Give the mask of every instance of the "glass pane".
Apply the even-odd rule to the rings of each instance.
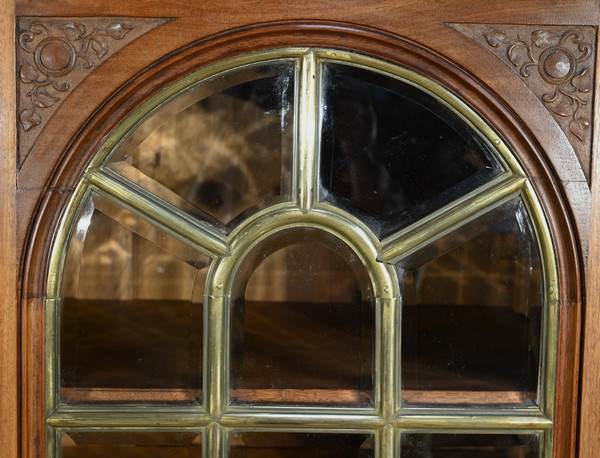
[[[61,435],[61,458],[194,458],[202,458],[202,436],[196,432],[102,432],[95,431],[91,432],[80,432],[74,431]]]
[[[219,75],[182,94],[139,127],[136,132],[115,154],[111,161],[112,168],[160,197],[192,214],[217,225],[233,225],[238,219],[279,201],[289,199],[290,195],[294,121],[294,61],[249,66]]]
[[[350,66],[330,63],[324,65],[323,84],[322,132],[320,162],[321,198],[333,202],[351,212],[357,214],[381,237],[388,235],[475,189],[501,173],[502,169],[488,148],[475,133],[468,128],[463,120],[431,96],[399,80],[374,72]]]
[[[374,457],[373,446],[373,439],[370,435],[362,434],[289,433],[279,432],[240,432],[233,434],[230,443],[230,452],[228,456],[232,458],[364,458]]]
[[[402,325],[402,377],[403,399],[406,403],[479,404],[530,404],[535,402],[538,381],[542,300],[542,269],[536,239],[524,206],[518,198],[479,218],[409,257],[398,265],[398,276],[403,289]]]
[[[203,305],[192,301],[196,281],[208,267],[209,260],[144,222],[138,217],[96,195],[86,204],[72,238],[65,268],[65,281],[60,309],[60,375],[61,395],[64,400],[78,402],[160,401],[191,402],[200,396],[202,373],[202,341]]]
[[[413,433],[402,435],[401,458],[534,458],[539,458],[539,441],[537,435],[515,434],[428,434]]]
[[[234,292],[231,319],[231,399],[237,403],[272,403],[330,405],[371,405],[374,380],[373,369],[375,345],[375,312],[370,283],[363,265],[349,247],[333,236],[319,230],[305,228],[281,232],[258,245],[245,259],[236,278],[237,288]]]

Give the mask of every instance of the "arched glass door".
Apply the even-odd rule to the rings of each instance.
[[[119,125],[90,164],[65,213],[51,260],[47,307],[47,456],[289,457],[552,456],[558,290],[553,248],[540,205],[524,172],[501,138],[472,110],[443,87],[412,71],[361,55],[331,50],[286,49],[241,56],[196,72],[159,92]]]

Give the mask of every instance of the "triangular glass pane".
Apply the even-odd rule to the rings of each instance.
[[[323,68],[322,91],[320,165],[320,187],[321,199],[335,204],[360,217],[379,237],[385,237],[477,188],[503,172],[503,168],[483,141],[461,118],[432,96],[398,79],[376,72],[348,65],[325,63]]]
[[[233,226],[238,220],[272,204],[290,198],[294,121],[294,61],[287,61],[248,66],[218,75],[181,94],[144,122],[113,156],[110,163],[111,168],[172,204],[195,216],[219,226]]]

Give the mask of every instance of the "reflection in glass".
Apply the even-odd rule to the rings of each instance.
[[[232,400],[237,403],[270,403],[333,405],[372,405],[373,371],[375,344],[375,315],[371,287],[363,265],[347,245],[332,235],[316,229],[304,228],[284,231],[263,241],[247,256],[237,274],[231,317],[231,374]]]
[[[501,173],[502,169],[480,138],[455,114],[431,96],[397,79],[351,66],[330,63],[323,66],[322,139],[320,157],[321,194],[324,199],[331,201],[360,216],[379,236],[386,236],[482,185]]]
[[[402,378],[403,398],[404,402],[458,404],[466,403],[485,404],[530,404],[535,402],[538,383],[542,295],[542,269],[536,239],[523,203],[518,198],[490,212],[444,237],[404,260],[398,266],[399,279],[403,289],[402,326]]]
[[[371,458],[375,456],[373,450],[373,439],[370,435],[364,434],[298,433],[270,432],[240,432],[232,435],[230,442],[230,458],[323,458]]]
[[[120,432],[104,432],[100,431],[86,432],[71,431],[62,435],[60,444],[61,448],[61,458],[193,458],[202,458],[202,435],[195,432],[138,432],[134,431]]]
[[[290,197],[292,148],[294,124],[294,62],[281,62],[249,66],[219,75],[182,94],[139,127],[136,132],[115,154],[111,161],[112,168],[162,198],[195,215],[215,224],[233,225],[238,218]]]
[[[430,434],[413,433],[402,435],[401,458],[408,458],[532,458],[539,458],[539,441],[537,435],[515,434]]]
[[[117,401],[131,401],[131,389],[141,389],[135,396],[136,401],[161,401],[160,389],[173,389],[168,400],[188,403],[198,397],[201,386],[203,305],[190,301],[197,275],[208,268],[208,259],[144,222],[137,216],[96,195],[86,205],[72,238],[65,269],[65,279],[60,308],[60,377],[61,395],[65,400],[86,402]]]

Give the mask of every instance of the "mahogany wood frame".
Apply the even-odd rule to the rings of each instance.
[[[389,12],[391,1],[369,1],[358,6],[321,0],[308,12],[304,3],[265,2],[245,0],[229,5],[210,1],[193,4],[182,1],[163,2],[147,0],[110,6],[105,2],[77,0],[36,2],[1,0],[0,33],[2,37],[0,75],[0,139],[2,147],[0,158],[0,287],[2,291],[0,331],[0,439],[3,456],[36,457],[36,439],[29,434],[42,418],[43,393],[35,389],[44,377],[35,369],[42,367],[36,357],[43,342],[43,328],[38,319],[42,310],[41,289],[44,277],[21,277],[27,264],[44,265],[43,236],[56,222],[46,219],[31,226],[33,215],[41,211],[37,201],[44,193],[47,197],[41,202],[47,216],[64,204],[86,161],[74,157],[84,151],[88,158],[95,150],[92,131],[104,134],[156,85],[169,81],[179,71],[192,65],[200,66],[223,57],[224,48],[233,54],[270,42],[282,45],[281,33],[285,31],[287,44],[324,45],[341,45],[333,32],[319,33],[319,21],[329,5],[328,19],[336,22],[340,34],[345,33],[343,24],[362,24],[382,30],[402,30],[402,35],[416,40],[432,49],[443,49],[444,55],[464,67],[463,75],[452,74],[440,61],[439,74],[465,98],[478,97],[478,104],[490,103],[480,97],[489,90],[484,86],[474,88],[482,81],[503,97],[512,110],[499,106],[485,114],[495,125],[515,127],[512,111],[526,122],[529,129],[511,134],[510,141],[527,149],[559,152],[570,149],[555,126],[547,124],[548,118],[525,88],[508,89],[515,84],[512,74],[491,57],[483,57],[475,45],[455,35],[452,42],[446,22],[597,25],[600,7],[593,1],[565,1],[549,5],[545,2],[520,0],[500,9],[449,2],[433,4],[415,0],[396,1],[397,9]],[[17,185],[16,166],[16,73],[14,52],[16,16],[103,16],[134,17],[142,15],[179,18],[165,26],[169,40],[138,39],[121,57],[106,63],[104,70],[90,76],[60,108],[70,123],[49,123],[33,152],[36,165],[22,169]],[[592,204],[574,194],[567,195],[571,209],[553,208],[566,219],[572,211],[578,225],[580,242],[584,247],[588,241],[585,218],[592,214],[586,277],[582,369],[577,371],[577,361],[563,361],[562,373],[571,375],[560,383],[570,387],[573,397],[564,403],[573,406],[575,417],[565,412],[565,424],[579,416],[579,424],[563,425],[574,433],[567,435],[554,456],[573,456],[577,433],[579,437],[578,457],[592,458],[600,447],[600,301],[600,166],[598,159],[600,131],[598,104],[596,100],[592,178]],[[577,354],[582,296],[577,285],[564,285],[574,293],[565,299],[570,319],[563,322],[562,334],[576,337],[561,342],[562,350]],[[289,21],[273,27],[270,39],[253,34],[253,29],[239,28],[246,24],[263,22],[266,17]],[[393,39],[381,33],[380,57],[395,59]],[[534,157],[526,167],[532,176],[542,178],[550,166]],[[538,185],[551,193],[561,194],[571,184],[568,179],[558,179],[563,182],[545,182]],[[570,271],[579,269],[578,261],[568,254],[579,250],[576,246],[558,247]],[[190,47],[178,56],[163,57],[207,35],[217,36],[213,41],[195,48]],[[350,48],[367,51],[370,41],[358,33],[345,44]],[[568,221],[556,220],[552,231],[571,230]],[[133,88],[126,84],[144,67],[146,71]],[[238,28],[237,37],[213,35],[225,30]],[[33,251],[25,258],[26,240],[37,241]],[[528,145],[532,137],[531,132],[544,132],[534,139],[538,144]],[[58,152],[67,149],[57,172]],[[92,124],[83,124],[101,106]],[[556,208],[556,201],[548,197],[546,205]],[[74,144],[65,145],[67,138],[78,138]],[[291,25],[302,17],[302,28]],[[460,82],[470,78],[471,89]],[[48,190],[45,184],[51,182],[58,186]],[[576,401],[581,386],[580,402]],[[20,290],[24,300],[19,302]]]

